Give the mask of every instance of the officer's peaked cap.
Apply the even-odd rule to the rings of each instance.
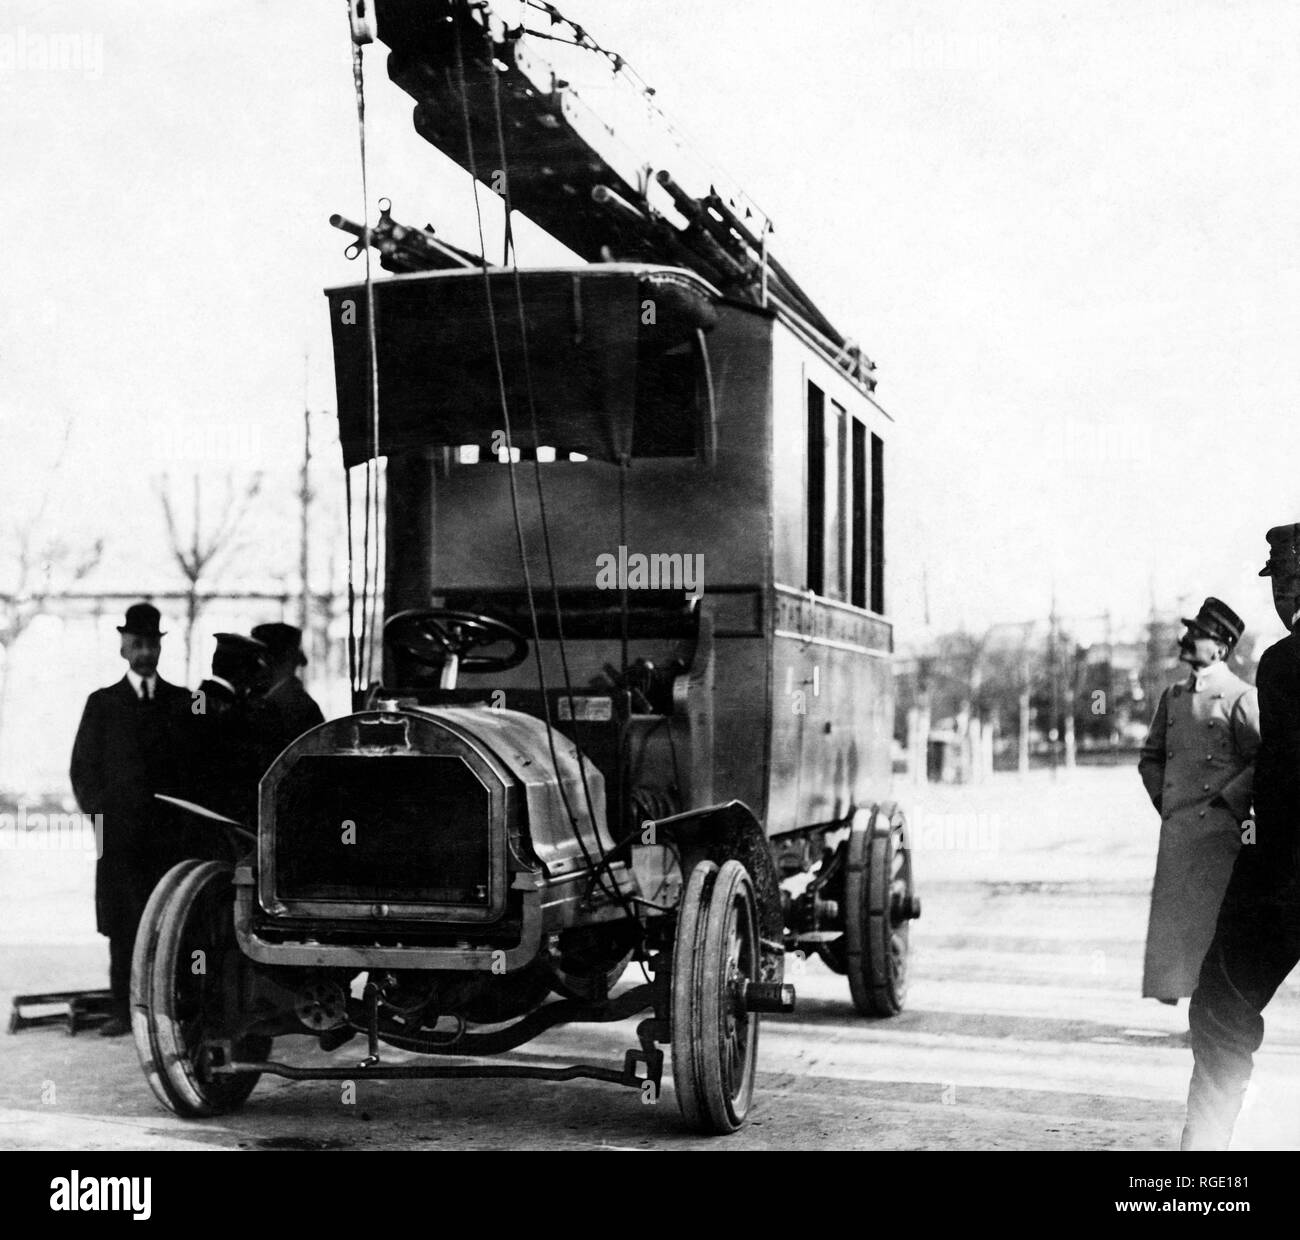
[[[1300,576],[1300,524],[1289,524],[1274,527],[1267,531],[1266,538],[1269,545],[1269,559],[1258,576]]]
[[[1198,631],[1216,640],[1235,646],[1244,631],[1244,624],[1240,617],[1225,603],[1215,597],[1207,597],[1195,617],[1184,617],[1182,622],[1190,628]]]
[[[275,622],[255,626],[251,631],[253,638],[265,644],[272,658],[277,659],[287,654],[297,653],[299,664],[305,664],[307,660],[302,652],[302,634],[300,629],[287,623]]]
[[[264,642],[245,635],[229,633],[215,633],[218,654],[238,655],[251,659],[264,658],[268,651],[268,647]]]

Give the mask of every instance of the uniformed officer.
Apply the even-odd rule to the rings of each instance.
[[[1139,762],[1139,773],[1162,822],[1147,936],[1142,994],[1171,1004],[1193,992],[1202,959],[1212,937],[1217,915],[1241,841],[1240,824],[1249,814],[1254,759],[1259,740],[1257,692],[1228,669],[1226,660],[1242,634],[1243,622],[1225,602],[1207,597],[1195,618],[1183,618],[1186,631],[1180,641],[1180,660],[1191,668],[1191,675],[1161,695]]]
[[[269,681],[266,645],[248,636],[218,632],[210,677],[201,682],[195,696],[198,722],[198,790],[195,799],[205,806],[247,824],[255,822],[257,784],[276,753],[277,720],[275,714],[258,696]]]
[[[1275,610],[1290,634],[1269,648],[1261,658],[1256,676],[1260,715],[1261,744],[1256,756],[1254,783],[1254,839],[1246,838],[1233,868],[1212,941],[1204,959],[1190,1007],[1190,1029],[1194,1061],[1182,1141],[1183,1149],[1226,1149],[1264,1032],[1262,1013],[1278,987],[1300,958],[1300,886],[1296,852],[1300,815],[1300,571],[1300,523],[1268,530],[1269,559],[1260,575],[1271,577]]]
[[[75,738],[69,777],[82,812],[102,815],[101,853],[96,866],[96,928],[109,939],[112,1014],[99,1030],[103,1036],[119,1036],[129,1032],[130,971],[134,939],[145,904],[157,880],[181,856],[179,823],[154,794],[187,795],[188,787],[190,693],[165,681],[156,673],[163,639],[159,611],[147,602],[129,606],[120,632],[120,655],[129,664],[123,680],[90,694]]]
[[[302,630],[289,624],[276,622],[254,626],[252,636],[267,647],[271,684],[263,699],[275,711],[279,724],[282,747],[306,731],[324,721],[322,710],[305,689],[297,674],[298,669],[308,663],[302,648]]]

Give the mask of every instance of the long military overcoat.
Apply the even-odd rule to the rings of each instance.
[[[1241,823],[1250,813],[1254,757],[1259,744],[1259,710],[1255,690],[1231,672],[1219,661],[1164,691],[1141,754],[1139,770],[1148,794],[1162,818],[1145,953],[1143,996],[1162,998],[1190,997],[1196,985],[1200,964],[1212,937],[1220,904],[1241,842]]]

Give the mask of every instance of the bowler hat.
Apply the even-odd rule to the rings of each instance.
[[[253,638],[265,644],[272,658],[277,660],[287,654],[296,653],[299,667],[308,662],[302,651],[302,634],[300,629],[287,623],[275,622],[254,626],[251,631]]]
[[[160,637],[165,634],[160,630],[160,611],[146,601],[129,606],[126,612],[124,624],[116,627],[120,633],[151,637]]]
[[[1293,576],[1300,575],[1300,524],[1288,524],[1274,527],[1267,531],[1266,536],[1270,549],[1269,560],[1260,572],[1258,576]]]
[[[1217,598],[1207,597],[1195,617],[1191,618],[1183,617],[1182,621],[1186,626],[1214,639],[1234,647],[1244,631],[1244,624],[1240,617],[1227,605]]]

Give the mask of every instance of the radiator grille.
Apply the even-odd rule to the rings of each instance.
[[[275,792],[274,817],[275,894],[282,900],[421,904],[487,910],[490,898],[490,794],[465,763],[453,755],[303,755],[283,778]]]

